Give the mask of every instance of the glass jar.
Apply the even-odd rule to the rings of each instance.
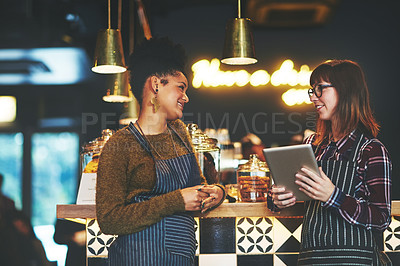
[[[256,154],[251,154],[248,162],[244,164],[239,165],[237,172],[237,177],[238,183],[240,187],[240,195],[241,201],[246,202],[263,202],[267,200],[267,194],[270,187],[270,172],[268,167],[266,163],[260,160]]]
[[[112,135],[114,131],[110,129],[104,129],[106,130],[102,130],[102,135],[99,137],[82,146],[82,151],[80,155],[80,176],[83,172],[86,173],[96,173],[97,171],[98,162],[101,151],[105,144]]]
[[[195,152],[197,158],[201,169],[203,174],[206,178],[208,184],[216,184],[220,182],[220,176],[219,178],[220,170],[220,150],[217,145],[218,143],[217,139],[209,137],[205,134],[199,129],[197,124],[192,123],[187,125],[187,129],[191,137]]]

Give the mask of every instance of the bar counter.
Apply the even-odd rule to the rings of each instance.
[[[278,213],[274,213],[268,210],[266,202],[246,203],[239,202],[241,203],[224,203],[217,208],[204,214],[198,213],[193,214],[196,217],[210,218],[233,217],[302,217],[303,213],[303,203],[299,202],[295,206],[285,209]],[[85,218],[96,219],[96,214],[95,205],[57,205],[57,218],[80,218],[87,219]],[[392,216],[400,216],[400,201],[392,201]]]
[[[195,266],[213,266],[282,265],[296,265],[300,241],[303,217],[303,203],[299,203],[278,213],[274,213],[268,210],[266,202],[248,203],[224,203],[216,209],[202,214],[198,212],[194,213],[196,224],[196,239],[198,243],[195,260]],[[118,236],[114,235],[106,235],[102,233],[97,223],[95,205],[57,205],[57,218],[74,220],[79,222],[86,223],[87,241],[87,266],[106,265],[109,247]],[[386,252],[395,264],[400,262],[400,201],[392,201],[392,222],[389,228],[384,232],[382,241]]]

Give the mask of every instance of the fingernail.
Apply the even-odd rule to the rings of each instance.
[[[199,188],[198,191],[201,191],[201,188]]]

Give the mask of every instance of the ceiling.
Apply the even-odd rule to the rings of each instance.
[[[76,47],[86,51],[87,58],[81,56],[76,60],[87,64],[88,59],[93,57],[97,32],[101,29],[107,28],[108,0],[0,0],[0,19],[1,25],[7,25],[0,28],[0,59],[0,71],[1,77],[0,84],[12,84],[13,80],[19,80],[19,84],[42,84],[44,80],[55,80],[60,77],[48,65],[48,58],[30,57],[32,48]],[[242,17],[251,18],[255,27],[266,27],[285,28],[318,26],[327,23],[334,12],[339,0],[242,0],[241,5]],[[231,6],[227,12],[234,12],[232,18],[237,16],[237,0],[143,0],[151,27],[153,17],[166,17],[171,11],[179,9],[186,9],[190,12],[199,12],[196,7],[201,7],[207,9],[217,5]],[[129,29],[131,6],[137,6],[137,0],[120,0],[122,5],[121,16],[121,30]],[[119,23],[118,18],[118,0],[112,0],[111,5],[111,28],[117,28]],[[135,41],[144,37],[136,12],[133,12],[135,21]],[[28,56],[20,56],[12,58],[3,54],[9,54],[10,49],[21,49],[17,52]],[[128,47],[129,38],[128,34],[123,34],[124,47]],[[33,82],[38,73],[44,77],[37,83]],[[74,69],[89,69],[89,66],[77,65]],[[67,67],[65,63],[58,60],[61,69]],[[6,74],[14,74],[13,78],[6,80]],[[87,74],[88,79],[91,74]]]
[[[88,49],[89,54],[91,54],[96,35],[99,30],[107,27],[107,0],[0,0],[0,21],[2,26],[0,30],[0,48],[17,48],[57,46],[80,46]],[[327,22],[334,12],[339,0],[242,0],[242,13],[247,17],[253,20],[255,26],[268,27],[303,27],[319,25]],[[236,11],[237,0],[142,0],[145,5],[150,21],[152,16],[162,16],[174,9],[201,6],[222,5],[222,4],[234,6]],[[116,28],[118,24],[118,0],[112,0],[111,5],[111,28]],[[126,26],[129,20],[128,15],[129,5],[136,0],[122,0],[122,27]]]

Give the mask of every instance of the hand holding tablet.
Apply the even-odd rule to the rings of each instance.
[[[313,172],[305,167],[302,167],[300,172],[296,173],[296,179],[295,183],[299,186],[299,190],[303,192],[307,195],[314,200],[318,200],[324,202],[328,201],[331,196],[335,190],[335,186],[327,175],[322,171],[321,166],[319,169],[321,170],[317,173]]]
[[[308,169],[318,176],[320,174],[311,144],[301,144],[299,145],[295,145],[280,147],[268,148],[263,150],[265,157],[271,173],[271,176],[275,185],[285,187],[287,192],[292,192],[296,199],[296,201],[303,201],[312,199],[307,194],[299,190],[299,185],[295,184],[296,177],[296,173],[300,172],[303,167]]]

